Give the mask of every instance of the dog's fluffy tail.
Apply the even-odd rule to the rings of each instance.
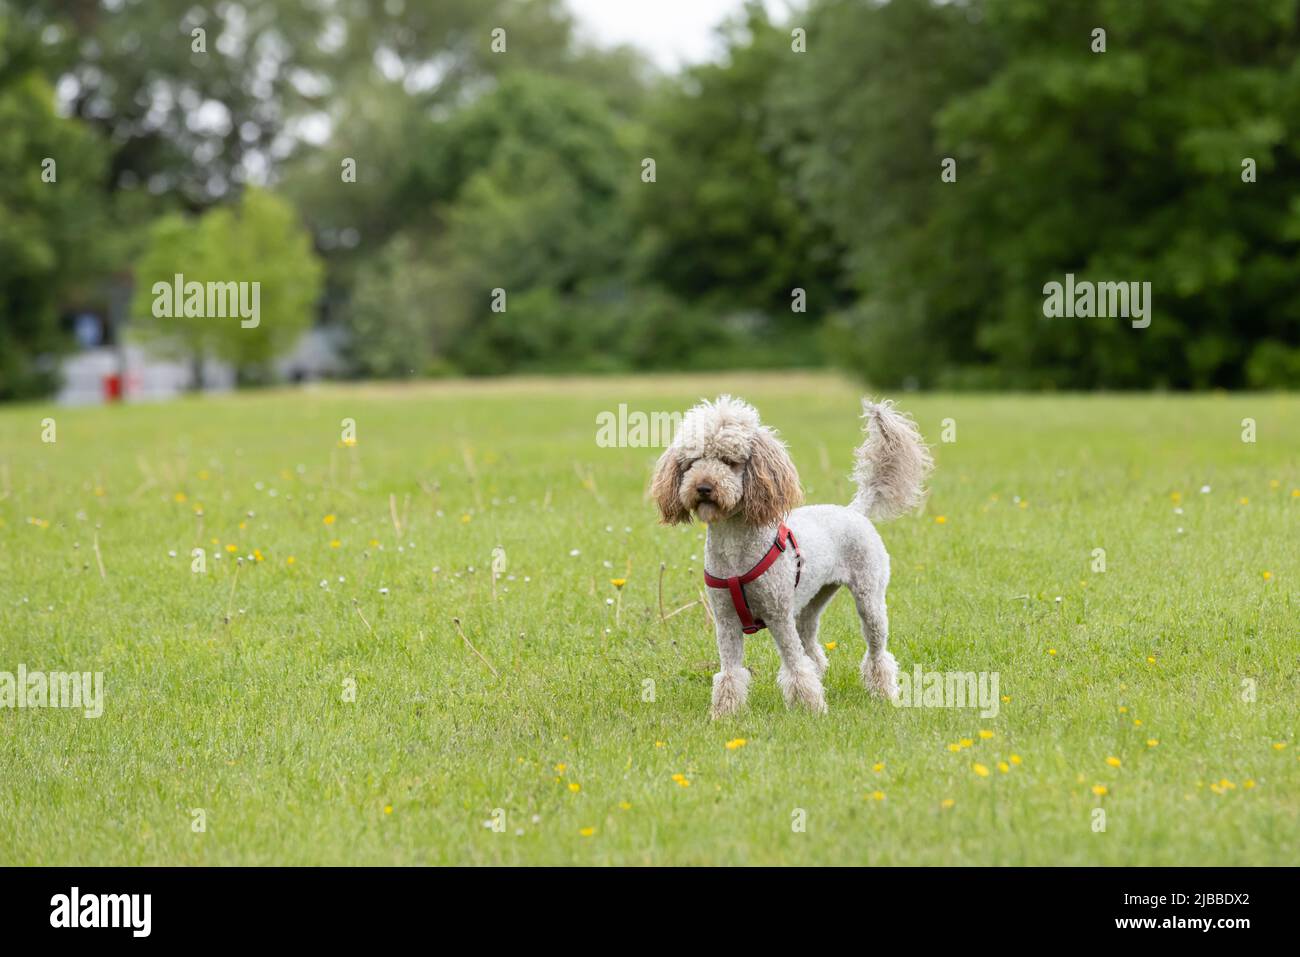
[[[924,483],[933,467],[933,461],[914,421],[908,416],[895,408],[892,401],[875,402],[863,399],[866,440],[856,451],[853,478],[859,487],[851,506],[874,520],[886,520],[900,515],[918,506],[925,497]]]

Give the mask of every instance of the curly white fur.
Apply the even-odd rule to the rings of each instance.
[[[887,647],[888,629],[885,595],[889,577],[889,556],[871,520],[895,516],[919,504],[924,496],[923,483],[933,464],[913,421],[888,403],[863,402],[868,437],[857,452],[854,476],[860,486],[851,506],[817,505],[796,508],[801,499],[798,476],[782,442],[760,422],[756,409],[741,400],[723,395],[713,402],[704,401],[688,412],[674,442],[660,458],[650,491],[666,524],[690,521],[694,515],[709,524],[704,563],[711,573],[724,578],[745,573],[771,548],[779,522],[784,519],[799,543],[804,562],[797,586],[794,552],[790,549],[760,577],[744,587],[751,613],[766,622],[782,660],[776,681],[787,704],[822,713],[826,708],[821,679],[828,665],[818,635],[821,614],[841,585],[853,594],[867,648],[861,667],[862,680],[869,691],[890,699],[898,697],[897,664]],[[733,713],[745,704],[751,675],[744,666],[742,625],[726,589],[709,589],[721,665],[714,678],[711,714],[717,719]]]

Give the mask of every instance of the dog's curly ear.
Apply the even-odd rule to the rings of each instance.
[[[682,504],[680,498],[680,486],[684,473],[674,449],[670,448],[660,456],[650,487],[649,492],[659,508],[662,524],[671,525],[690,521],[690,513]]]
[[[756,434],[745,470],[745,485],[742,503],[746,523],[758,526],[773,524],[779,521],[802,501],[802,493],[797,472],[784,446],[770,430],[763,428]]]

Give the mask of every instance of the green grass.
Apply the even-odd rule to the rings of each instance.
[[[766,632],[747,642],[754,679],[748,709],[723,723],[706,718],[717,651],[700,607],[659,621],[658,576],[670,611],[699,595],[702,528],[660,528],[643,493],[656,450],[597,448],[595,415],[618,408],[675,410],[728,387],[752,400],[789,441],[810,501],[847,502],[850,453],[858,439],[855,388],[830,376],[754,375],[326,389],[189,400],[164,406],[76,410],[31,405],[0,410],[0,669],[104,671],[105,713],[94,721],[68,711],[0,709],[0,864],[572,864],[1293,864],[1300,803],[1297,723],[1300,569],[1300,396],[903,396],[939,460],[926,511],[881,527],[892,558],[891,645],[903,668],[997,672],[1007,701],[991,720],[969,710],[897,709],[865,694],[856,672],[863,645],[848,596],[839,595],[826,616],[828,716],[787,712],[775,687],[776,655]],[[510,564],[493,600],[490,553],[500,544]],[[615,577],[626,577],[618,624],[609,605]],[[357,420],[358,445],[339,444],[342,418]],[[208,549],[208,572],[191,573],[192,547]],[[236,567],[227,543],[266,559]],[[57,443],[41,443],[41,418],[57,419]],[[484,827],[496,807],[507,813],[504,834]],[[1244,417],[1257,420],[1258,442],[1240,441]],[[939,442],[943,419],[956,420],[956,443]],[[191,831],[194,808],[206,811],[206,833]],[[1106,549],[1106,572],[1090,568],[1097,547]],[[1107,811],[1105,833],[1092,830],[1096,807]],[[806,811],[806,831],[791,830],[795,809]],[[356,702],[343,701],[344,680],[356,680]]]

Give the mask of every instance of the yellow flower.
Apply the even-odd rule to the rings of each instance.
[[[201,480],[207,480],[209,477],[209,471],[205,469],[201,470],[197,473],[197,477]]]
[[[1010,703],[1012,699],[1010,695],[1002,695],[1000,700],[1004,703]]]
[[[1177,491],[1171,492],[1170,498],[1173,503],[1176,504],[1180,503],[1182,499],[1181,493]]]
[[[337,539],[332,539],[328,546],[333,549],[337,549],[341,547],[341,541]]]
[[[460,520],[462,524],[467,524],[471,522],[471,516],[466,513],[461,516]]]
[[[1147,663],[1152,665],[1156,663],[1156,658],[1153,656],[1148,656],[1146,659]]]
[[[568,790],[575,793],[579,792],[581,788],[580,784],[576,782],[570,782],[568,785]]]
[[[950,809],[955,805],[955,800],[950,798],[945,798],[940,803],[940,807],[945,810]]]
[[[1248,789],[1253,789],[1255,786],[1255,781],[1252,779],[1247,779],[1243,784],[1243,788]]]
[[[883,772],[885,766],[884,762],[878,762],[873,765],[872,770],[877,773]]]
[[[562,774],[566,771],[567,765],[563,763],[559,763],[554,766],[554,769],[557,773]]]
[[[392,805],[386,805],[384,809],[384,815],[391,815],[393,811]]]
[[[254,559],[258,562],[264,561],[264,557],[260,550],[255,548],[253,551],[253,555]]]
[[[978,733],[980,738],[986,740],[990,739],[994,737],[994,731],[986,729],[981,729]]]
[[[187,496],[182,492],[176,492],[173,498],[176,503],[183,503],[187,500]]]
[[[1012,765],[1018,766],[1022,764],[1022,760],[1018,754],[1013,753],[1009,756],[1009,760]]]
[[[1003,761],[998,761],[997,766],[998,770],[1003,773],[1009,773],[1010,766],[1007,762]]]
[[[833,650],[837,647],[837,641],[825,642],[825,647],[828,651]]]
[[[935,521],[936,524],[946,524],[947,520],[946,516],[940,515],[941,516],[936,516]]]
[[[1121,767],[1121,760],[1114,756],[1109,756],[1106,760],[1106,764],[1112,767]]]
[[[1300,498],[1300,488],[1291,490],[1291,498]]]
[[[1104,796],[1108,793],[1108,789],[1105,785],[1097,784],[1091,788],[1092,793],[1099,797]]]
[[[1159,739],[1151,738],[1147,739],[1146,743],[1148,747],[1155,747],[1159,745]]]
[[[238,551],[238,549],[236,545],[232,543],[225,546],[225,550],[229,553],[234,553]]]
[[[368,544],[372,548],[378,547],[380,543],[377,539],[371,539]]]
[[[952,752],[957,752],[961,750],[961,745],[958,743],[951,743],[947,745],[947,749]]]
[[[984,765],[979,763],[975,763],[972,765],[972,769],[978,776],[987,777],[990,773],[988,768]]]
[[[1266,570],[1262,574],[1263,580],[1267,581],[1271,580],[1273,576],[1271,572]]]
[[[1249,498],[1243,496],[1243,497],[1239,498],[1239,504],[1244,506],[1249,504]]]
[[[336,518],[334,514],[328,514],[324,516],[323,523],[326,525],[332,525],[336,522]]]
[[[876,790],[869,795],[870,798],[877,801],[881,801],[885,800],[885,792],[878,790]]]
[[[247,528],[247,523],[244,521],[240,521],[238,527],[239,529],[243,530]]]
[[[959,743],[962,748],[967,748],[972,747],[973,743],[972,739],[964,738],[960,739]]]
[[[681,773],[677,773],[672,776],[672,780],[682,787],[689,787],[691,782]]]
[[[665,742],[657,740],[654,744],[655,748],[658,749],[665,747]]]
[[[1024,500],[1017,504],[1019,508],[1024,509],[1028,509],[1028,502]]]
[[[1049,648],[1047,652],[1049,656],[1054,656],[1057,654],[1057,650],[1053,648]]]
[[[735,750],[742,747],[747,743],[745,738],[737,738],[725,743],[725,747],[729,750]]]
[[[1118,710],[1120,714],[1127,714],[1128,710],[1127,706],[1119,706]]]
[[[590,837],[594,835],[595,831],[594,827],[584,827],[579,830],[579,834],[584,837]]]
[[[1285,749],[1287,746],[1286,742],[1277,742],[1273,744],[1274,750],[1280,751]]]
[[[291,566],[296,563],[296,558],[293,556],[288,556],[286,559],[286,564]]]
[[[613,578],[609,580],[613,586],[620,589],[626,585],[627,579],[625,578]]]
[[[623,801],[618,804],[619,808],[625,811],[632,809],[632,804],[627,801]]]
[[[1217,783],[1221,789],[1235,789],[1236,785],[1228,779],[1224,778]]]
[[[1133,721],[1133,725],[1136,727],[1141,727],[1143,723],[1141,719],[1134,718]]]

